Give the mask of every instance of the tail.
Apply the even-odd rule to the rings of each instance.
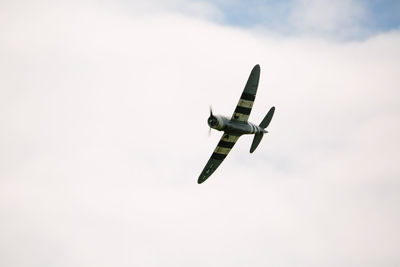
[[[276,107],[272,107],[262,121],[259,126],[260,127],[263,129],[267,128],[274,114],[275,108]],[[250,150],[250,153],[253,153],[261,141],[265,132],[266,134],[267,132],[265,129],[263,132],[255,134]]]
[[[262,121],[259,126],[264,129],[267,128],[274,114],[275,108],[276,107],[272,107]]]

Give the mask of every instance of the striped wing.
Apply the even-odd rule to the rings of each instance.
[[[219,166],[225,158],[232,148],[236,142],[238,140],[239,136],[229,135],[225,133],[224,133],[219,142],[217,146],[203,170],[198,179],[198,183],[200,184],[204,182]]]
[[[259,81],[260,71],[260,66],[256,64],[252,70],[249,77],[245,87],[238,103],[231,119],[236,121],[247,122],[255,99]]]

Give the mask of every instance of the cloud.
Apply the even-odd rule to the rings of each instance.
[[[357,35],[359,35],[362,30],[361,22],[365,19],[366,13],[363,5],[358,1],[349,0],[339,1],[311,0],[300,0],[295,2],[291,11],[291,22],[294,27],[301,32],[323,34],[334,34],[340,37],[347,37]]]
[[[224,25],[234,25],[248,30],[253,28],[272,34],[287,36],[310,36],[322,38],[329,38],[337,41],[364,40],[381,32],[386,32],[398,28],[399,22],[397,17],[398,9],[398,5],[393,1],[378,1],[372,0],[368,1],[350,0],[333,1],[317,0],[310,0],[262,1],[258,0],[246,1],[229,1],[217,0],[209,1],[205,0],[204,2],[218,10],[220,14],[215,21]],[[180,9],[175,6],[174,9],[185,14],[184,9]]]
[[[97,5],[89,2],[64,5],[60,8],[45,4],[27,7],[8,6],[1,14],[0,67],[0,206],[1,264],[5,266],[61,265],[221,266],[265,265],[298,266],[355,266],[398,265],[399,183],[398,151],[399,119],[398,91],[400,34],[395,32],[379,35],[362,42],[335,43],[319,39],[270,36],[220,25],[168,11],[155,14],[147,11],[130,14],[130,10],[109,4]],[[242,137],[220,169],[202,186],[195,181],[221,135],[215,132],[208,138],[206,120],[210,103],[216,112],[228,115],[232,113],[252,66],[257,63],[262,65],[260,87],[250,120],[258,124],[272,104],[278,108],[267,135],[254,154],[248,154],[251,137]]]

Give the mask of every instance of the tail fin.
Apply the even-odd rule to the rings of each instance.
[[[274,114],[275,108],[276,107],[272,107],[262,121],[259,126],[264,129],[268,126]]]
[[[264,129],[269,125],[272,118],[274,114],[275,108],[276,107],[272,107],[266,115],[262,121],[259,126]],[[250,150],[250,153],[253,153],[261,141],[263,137],[264,133],[268,132],[264,130],[264,132],[259,133],[255,134]]]
[[[250,153],[253,153],[259,144],[263,137],[263,133],[259,133],[255,134],[250,150]]]

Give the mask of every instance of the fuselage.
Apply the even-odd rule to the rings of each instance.
[[[212,128],[221,131],[223,131],[229,134],[236,135],[251,134],[264,133],[268,132],[262,128],[250,122],[244,122],[232,120],[224,116],[215,115],[211,115],[208,119],[208,125]]]

